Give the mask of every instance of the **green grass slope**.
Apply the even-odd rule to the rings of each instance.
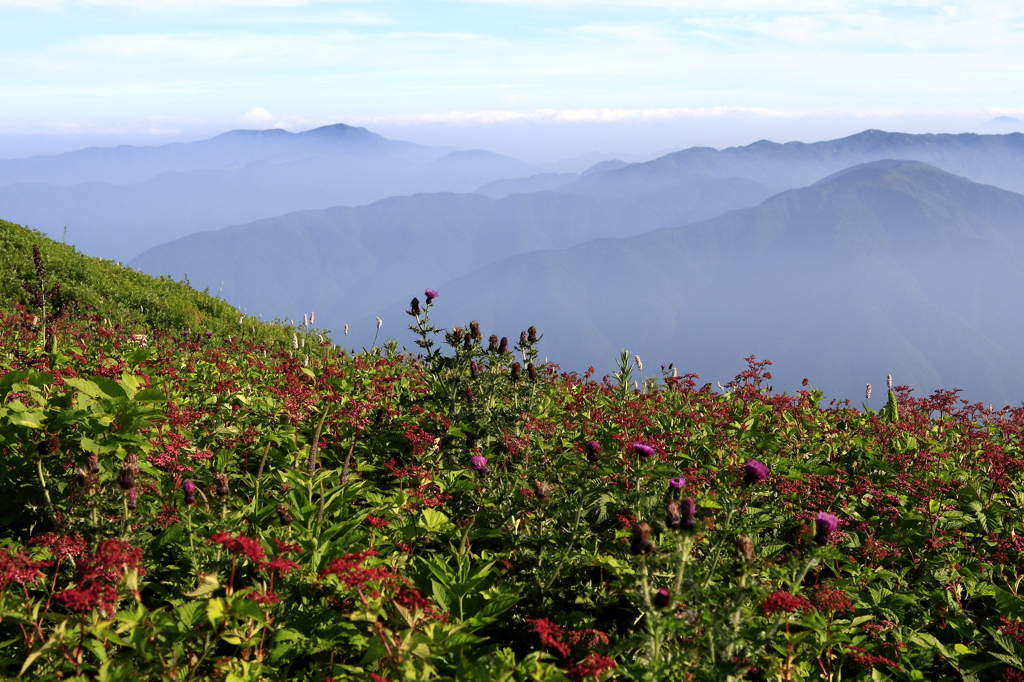
[[[32,296],[22,284],[36,280],[32,246],[38,245],[46,270],[45,287],[51,287],[59,281],[61,294],[70,310],[93,308],[113,323],[145,328],[214,333],[218,336],[238,335],[243,329],[248,337],[264,342],[287,339],[291,334],[282,327],[260,323],[250,319],[243,321],[244,329],[239,324],[240,312],[226,302],[168,277],[155,278],[111,261],[90,257],[77,251],[75,247],[55,242],[36,230],[0,220],[0,296],[9,304],[31,306]]]

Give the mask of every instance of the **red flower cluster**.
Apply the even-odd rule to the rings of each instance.
[[[31,560],[21,552],[13,555],[5,553],[0,554],[0,594],[11,583],[25,584],[34,582],[43,575],[40,568],[45,567],[45,562],[35,562]]]
[[[69,557],[79,557],[84,553],[86,545],[84,539],[76,533],[72,535],[62,535],[54,533],[50,533],[33,538],[26,544],[43,546],[49,549],[53,555],[59,559]]]
[[[217,543],[222,545],[225,549],[234,554],[238,555],[242,555],[254,562],[261,565],[264,563],[265,555],[265,551],[258,539],[242,536],[232,537],[228,532],[222,532],[210,537],[209,544]]]
[[[400,577],[385,567],[365,568],[361,565],[367,559],[378,554],[372,550],[365,550],[361,552],[347,554],[340,558],[333,560],[322,573],[322,578],[332,575],[337,576],[340,582],[351,588],[359,588],[368,583],[391,582]]]
[[[54,599],[72,611],[82,613],[98,609],[107,617],[112,616],[118,599],[116,585],[127,570],[135,569],[142,573],[141,565],[143,550],[120,540],[112,539],[101,542],[93,553],[84,557],[79,565],[74,587],[63,590],[54,595]]]
[[[381,529],[387,527],[390,523],[388,521],[382,518],[371,515],[367,515],[366,519],[373,528],[377,529]]]
[[[564,658],[570,654],[570,647],[562,641],[565,632],[558,626],[547,618],[541,618],[539,619],[528,619],[526,620],[534,625],[534,632],[538,634],[542,648],[550,647],[559,653]]]
[[[850,658],[859,664],[865,667],[871,667],[875,665],[884,665],[896,668],[900,668],[898,663],[885,657],[879,655],[871,654],[862,648],[850,645],[847,645],[847,649],[851,652],[857,653],[849,653]]]
[[[796,612],[809,613],[815,609],[810,602],[804,597],[797,595],[793,595],[785,591],[780,590],[770,595],[765,600],[762,606],[762,611],[764,615],[769,615],[780,612],[791,613]]]
[[[854,613],[854,606],[852,602],[844,592],[834,587],[826,585],[820,585],[812,594],[811,601],[815,607],[822,612],[831,612],[836,614],[849,613]]]
[[[564,670],[567,677],[574,682],[581,682],[587,678],[593,677],[596,680],[599,675],[607,670],[617,668],[616,663],[610,658],[592,651],[584,660],[578,663],[574,662],[567,663]]]

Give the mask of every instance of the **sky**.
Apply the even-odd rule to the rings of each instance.
[[[839,0],[333,0],[0,0],[0,158],[57,152],[94,144],[148,144],[204,138],[230,129],[278,127],[298,131],[337,122],[361,125],[391,137],[425,143],[492,149],[531,160],[554,160],[589,151],[615,151],[641,155],[697,144],[719,147],[762,139],[826,139],[873,127],[910,132],[980,132],[997,115],[1024,119],[1024,1],[908,0],[888,3]]]

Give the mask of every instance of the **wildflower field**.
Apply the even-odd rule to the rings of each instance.
[[[577,376],[537,362],[543,331],[527,330],[433,329],[428,315],[445,297],[428,289],[408,310],[420,344],[408,352],[391,343],[354,353],[310,327],[263,326],[212,300],[191,317],[156,319],[109,291],[90,300],[62,290],[47,260],[59,244],[33,253],[24,239],[7,252],[25,263],[0,312],[0,677],[51,680],[633,680],[1024,680],[1024,634],[1021,429],[1024,409],[991,410],[961,402],[954,391],[916,398],[907,386],[884,391],[877,411],[827,399],[810,386],[791,396],[771,392],[769,363],[752,358],[733,382],[720,391],[670,367],[651,372],[626,352],[612,377]],[[153,280],[169,291],[185,285]]]

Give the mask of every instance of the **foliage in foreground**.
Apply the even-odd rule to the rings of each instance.
[[[434,347],[427,310],[412,306],[423,354],[403,357],[393,344],[352,356],[310,336],[296,336],[293,348],[275,350],[246,339],[110,327],[101,315],[66,315],[47,326],[56,350],[45,351],[38,310],[8,310],[0,319],[0,486],[0,675],[46,679],[153,680],[609,680],[1024,680],[1024,603],[1021,599],[1021,410],[993,413],[943,392],[921,400],[897,386],[879,413],[834,403],[823,410],[819,391],[774,396],[764,386],[766,364],[754,361],[722,394],[670,370],[649,379],[625,353],[618,373],[600,382],[535,365],[537,332],[523,332],[518,345],[483,336],[475,325],[446,334],[447,351]]]

